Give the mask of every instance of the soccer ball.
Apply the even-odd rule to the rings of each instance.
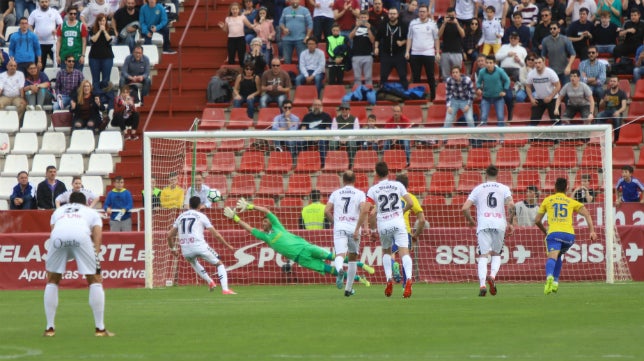
[[[208,200],[212,202],[218,202],[222,200],[222,197],[220,191],[216,189],[212,189],[208,192],[207,196]]]

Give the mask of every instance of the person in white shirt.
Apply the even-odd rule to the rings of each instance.
[[[436,94],[436,83],[434,74],[435,62],[440,60],[440,51],[439,32],[436,24],[433,19],[429,17],[429,11],[427,5],[420,5],[418,9],[418,18],[411,21],[409,25],[406,47],[405,57],[410,63],[412,74],[412,82],[416,83],[420,83],[422,69],[424,66],[430,89],[430,98],[433,102]]]
[[[308,0],[308,2],[313,8],[313,35],[317,41],[321,41],[323,34],[325,39],[331,36],[331,29],[335,21],[333,10],[333,0]]]
[[[54,68],[56,65],[56,57],[53,52],[54,46],[56,43],[56,28],[62,24],[62,18],[57,10],[49,7],[49,0],[39,0],[39,6],[29,15],[28,22],[31,27],[32,27],[40,42],[42,62],[43,68],[46,64],[49,56],[54,63]]]
[[[204,232],[207,229],[212,235],[229,249],[235,250],[212,225],[210,221],[206,215],[198,211],[201,206],[201,199],[197,196],[192,196],[189,201],[190,209],[182,213],[176,220],[167,235],[167,239],[169,247],[174,256],[178,258],[178,252],[176,236],[183,256],[188,261],[199,277],[207,282],[211,293],[216,287],[216,283],[208,274],[207,270],[199,263],[198,257],[217,267],[218,277],[220,281],[223,295],[232,295],[236,294],[233,290],[228,287],[228,281],[226,268],[219,258],[219,256],[208,244],[205,239]]]
[[[324,211],[326,218],[333,221],[333,227],[335,258],[334,263],[337,272],[336,281],[336,285],[340,290],[343,285],[344,267],[344,259],[348,252],[347,280],[344,293],[347,297],[353,294],[353,284],[357,269],[357,264],[360,238],[354,238],[354,232],[357,228],[357,223],[360,217],[361,211],[366,205],[366,196],[364,192],[354,187],[356,177],[352,170],[347,170],[342,177],[344,186],[331,194],[327,203]]]
[[[85,206],[86,199],[83,193],[78,192],[71,194],[69,203],[57,209],[51,216],[50,223],[52,229],[50,237],[45,243],[45,247],[48,251],[45,263],[47,274],[47,282],[44,292],[44,305],[47,323],[44,337],[55,337],[55,317],[58,305],[58,286],[69,261],[75,259],[78,273],[84,275],[89,285],[89,304],[93,312],[95,324],[95,336],[100,337],[114,336],[114,333],[105,330],[104,319],[105,295],[102,284],[102,279],[99,258],[102,240],[102,220],[96,211]]]
[[[184,197],[184,209],[189,209],[189,201],[192,196],[197,196],[200,198],[202,205],[206,208],[211,208],[212,204],[207,196],[211,189],[207,185],[203,184],[203,175],[197,172],[194,176],[194,194],[193,191],[193,187],[188,187]]]
[[[530,185],[526,187],[525,199],[516,203],[515,205],[516,217],[516,222],[518,226],[533,226],[535,221],[536,215],[538,211],[540,205],[538,201],[539,195],[539,191],[537,186],[533,185]]]
[[[496,61],[500,63],[500,67],[507,73],[511,80],[515,82],[519,80],[520,69],[525,66],[524,62],[527,55],[527,51],[519,42],[519,34],[515,32],[510,34],[510,43],[502,45],[498,52],[495,55]]]
[[[98,14],[104,14],[110,18],[112,14],[110,4],[107,4],[105,0],[93,0],[82,10],[80,19],[88,28],[92,28]]]
[[[6,106],[11,105],[17,107],[19,118],[21,120],[25,112],[27,103],[24,98],[24,90],[25,78],[23,73],[17,71],[17,64],[14,60],[10,60],[7,64],[7,71],[0,74],[0,109],[4,109]]]
[[[555,113],[556,99],[561,88],[558,76],[555,71],[545,65],[545,61],[542,56],[536,55],[534,60],[535,68],[528,73],[526,85],[526,93],[532,105],[531,114],[531,125],[538,125],[543,115],[544,111],[548,111],[550,120],[557,120]]]
[[[595,14],[597,13],[597,6],[596,1],[592,0],[568,0],[567,4],[566,11],[565,10],[566,16],[571,16],[571,23],[580,19],[579,11],[581,8],[585,8],[589,10],[588,20],[593,22],[595,18]]]
[[[60,208],[61,206],[70,202],[70,197],[72,193],[79,192],[84,194],[87,200],[86,205],[90,208],[94,208],[99,201],[99,197],[97,196],[90,190],[83,188],[82,181],[80,176],[74,176],[72,179],[72,189],[66,191],[58,196],[55,200],[56,208]]]
[[[454,5],[456,16],[459,22],[465,26],[469,27],[470,22],[477,17],[479,6],[479,0],[455,0]]]
[[[479,296],[484,297],[487,293],[486,281],[489,287],[490,294],[494,297],[497,293],[495,278],[500,268],[504,241],[506,232],[512,234],[515,215],[515,209],[511,192],[509,187],[495,181],[499,170],[491,164],[486,170],[486,182],[475,187],[466,200],[462,207],[462,211],[470,226],[476,226],[476,231],[478,242],[478,274],[480,285]],[[470,211],[473,204],[477,210],[477,220],[475,221]],[[491,257],[491,263],[489,276],[487,267],[489,254]]]
[[[404,218],[404,213],[412,208],[413,200],[404,186],[400,182],[388,179],[389,172],[387,162],[381,161],[375,164],[376,178],[375,183],[367,192],[366,206],[362,208],[361,213],[354,232],[354,239],[359,239],[362,226],[368,217],[372,235],[377,232],[379,235],[383,254],[382,262],[387,282],[385,290],[385,296],[390,297],[393,291],[392,248],[394,242],[398,247],[398,251],[401,257],[404,271],[408,278],[404,288],[403,297],[408,298],[412,296],[413,270],[413,262],[409,252],[409,239]],[[375,218],[369,216],[375,206]]]
[[[308,38],[307,43],[307,49],[299,54],[299,68],[300,74],[297,76],[295,81],[297,86],[308,84],[315,84],[319,97],[321,93],[324,81],[326,64],[324,52],[320,49],[317,48],[317,40],[314,38]]]

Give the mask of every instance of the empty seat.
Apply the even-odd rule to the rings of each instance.
[[[256,191],[255,179],[254,175],[248,174],[239,174],[232,177],[231,188],[230,193],[232,197],[249,197],[254,195]]]
[[[407,166],[406,154],[404,150],[398,149],[391,149],[389,150],[385,150],[383,155],[383,159],[387,164],[390,171],[397,172],[401,170],[406,168]]]
[[[263,152],[251,151],[245,151],[242,156],[240,165],[237,171],[241,173],[258,173],[263,171],[265,166],[265,158]]]
[[[40,153],[54,154],[59,155],[65,152],[66,148],[66,138],[64,133],[60,132],[45,132],[43,135]]]
[[[455,178],[453,173],[448,171],[437,171],[431,176],[429,188],[429,192],[435,194],[444,194],[453,192],[455,185]]]
[[[437,206],[442,206],[446,204],[445,197],[440,195],[428,194],[423,199],[421,205],[425,212],[427,212],[432,209],[433,209]]]
[[[313,99],[319,99],[317,89],[315,85],[300,85],[295,88],[293,103],[294,106],[300,106],[307,107],[312,104]]]
[[[279,206],[282,207],[286,207],[301,208],[303,204],[302,199],[303,198],[297,197],[283,197],[279,202]]]
[[[323,173],[317,176],[316,185],[315,189],[319,190],[322,195],[327,196],[341,186],[340,178],[338,175],[331,173]]]
[[[558,178],[563,178],[568,179],[568,187],[569,187],[568,191],[572,190],[572,187],[574,183],[574,179],[571,179],[567,171],[560,169],[556,169],[554,170],[550,170],[546,173],[544,186],[543,190],[547,192],[553,192],[554,190],[555,183]]]
[[[54,166],[58,168],[56,158],[54,154],[43,154],[39,153],[34,155],[34,157],[32,161],[31,170],[29,174],[31,176],[46,176],[46,168],[49,166]]]
[[[226,198],[228,194],[228,185],[227,187],[228,182],[226,176],[222,174],[215,174],[213,175],[209,175],[205,181],[210,188],[211,189],[216,189],[220,191],[222,197]]]
[[[113,66],[120,68],[124,65],[125,58],[129,55],[130,55],[130,51],[129,46],[125,45],[113,45],[112,47],[112,51],[114,55],[113,64]]]
[[[642,125],[638,123],[632,123],[624,125],[621,129],[619,139],[614,143],[619,146],[621,145],[636,146],[642,143],[643,138],[642,131]]]
[[[269,208],[269,209],[275,207],[275,199],[272,197],[253,197],[252,202],[255,206],[259,206]],[[236,199],[234,199],[235,204],[232,205],[233,209],[236,205]]]
[[[292,156],[290,152],[284,152],[274,151],[270,153],[268,160],[268,164],[266,170],[267,173],[274,173],[283,174],[287,173],[292,170],[293,167]]]
[[[393,110],[391,105],[374,105],[371,110],[371,114],[376,116],[376,126],[379,128],[384,128],[386,121],[393,116]],[[365,119],[361,121],[367,121]]]
[[[541,189],[541,179],[538,171],[534,170],[524,170],[519,172],[517,176],[517,180],[516,189],[519,190],[524,190],[527,186],[534,185]]]
[[[38,150],[38,138],[36,133],[16,133],[14,140],[14,146],[12,150],[12,154],[24,154],[31,155],[35,154]]]
[[[93,192],[96,196],[101,197],[105,195],[105,187],[103,183],[103,180],[101,176],[86,175],[81,177],[81,181],[84,188]]]
[[[427,118],[425,122],[425,126],[430,127],[443,127],[445,122],[446,108],[447,108],[445,104],[437,104],[435,103],[427,108]]]
[[[309,151],[303,151],[298,154],[296,167],[295,168],[295,173],[315,173],[320,171],[321,166],[320,153],[314,150]]]
[[[106,176],[113,172],[114,168],[114,164],[113,159],[111,154],[107,153],[92,153],[89,159],[88,166],[85,175],[91,175]]]
[[[93,130],[81,129],[73,131],[71,136],[70,145],[67,150],[67,153],[71,153],[88,154],[95,150],[95,141],[94,134]]]
[[[185,172],[189,172],[193,171],[193,163],[194,165],[194,170],[199,172],[203,172],[207,170],[208,166],[207,165],[207,155],[203,153],[197,153],[195,154],[191,153],[186,154],[184,169]]]
[[[482,183],[482,174],[478,171],[466,171],[460,174],[459,179],[458,186],[456,190],[462,193],[469,193],[477,186]]]
[[[348,155],[346,151],[340,150],[334,151],[328,151],[326,156],[325,163],[323,170],[325,172],[342,172],[349,169],[349,164]]]
[[[312,186],[311,177],[307,174],[293,174],[288,178],[287,186],[286,195],[295,196],[302,196],[311,194]]]
[[[16,177],[20,171],[28,171],[29,167],[28,157],[24,154],[10,154],[6,156],[4,163],[4,167],[1,176],[11,176]]]
[[[118,131],[102,131],[99,137],[98,144],[95,151],[97,153],[107,153],[116,154],[123,150],[123,138],[122,134]]]
[[[564,168],[568,169],[577,167],[578,163],[577,154],[577,148],[570,146],[560,146],[554,150],[553,159],[551,166],[554,168]]]
[[[81,154],[65,153],[60,157],[60,163],[58,171],[58,175],[65,176],[79,176],[83,174],[85,170],[84,166],[83,157]]]
[[[270,108],[260,108],[258,114],[257,121],[256,130],[264,130],[272,128],[273,121],[276,116],[280,114],[280,108]]]
[[[505,185],[509,187],[513,190],[515,189],[514,185],[513,176],[511,171],[501,170],[497,173],[497,177],[496,181]]]
[[[355,156],[353,167],[353,170],[357,172],[373,172],[375,169],[375,165],[378,161],[378,155],[376,151],[372,150],[358,150]]]
[[[156,45],[152,44],[147,44],[149,45],[142,45],[144,55],[148,57],[150,64],[151,68],[152,67],[156,66],[159,62],[159,53],[158,48]]]
[[[0,110],[0,119],[3,119],[0,123],[0,132],[10,133],[11,134],[16,133],[19,129],[19,119],[17,111],[13,110]]]
[[[408,181],[408,185],[407,190],[412,193],[418,195],[425,193],[427,190],[427,184],[426,180],[427,178],[424,173],[425,172],[419,171],[410,171],[407,173]]]
[[[8,134],[6,133],[0,133],[0,155],[5,155],[9,153],[11,148],[10,139]]]
[[[490,150],[486,148],[474,148],[469,150],[465,167],[467,169],[484,169],[488,167],[491,163]]]
[[[9,199],[12,193],[13,189],[14,186],[17,185],[17,173],[13,176],[6,176],[0,177],[0,199]],[[34,187],[37,187],[37,185],[32,183]]]
[[[632,166],[635,164],[635,158],[633,149],[629,146],[618,146],[612,149],[613,168],[620,168],[627,165]]]
[[[548,167],[550,163],[550,153],[548,147],[531,146],[528,150],[526,154],[526,158],[523,164],[523,168],[535,168],[542,169]]]
[[[439,155],[438,162],[435,169],[446,170],[456,170],[462,168],[463,162],[462,153],[460,149],[443,149]]]
[[[583,151],[581,160],[580,167],[585,169],[592,168],[597,169],[602,168],[602,153],[599,147],[590,146],[586,146]],[[644,152],[640,152],[641,155]]]
[[[23,125],[20,130],[22,132],[34,132],[39,133],[44,132],[47,128],[47,118],[45,110],[31,110],[25,112],[23,119]]]
[[[354,186],[355,188],[360,189],[366,192],[371,185],[371,182],[368,173],[362,172],[357,172],[355,173],[356,179]]]
[[[222,139],[218,146],[217,145],[217,150],[222,151],[233,151],[233,152],[242,150],[246,147],[245,140],[243,139]]]
[[[434,168],[434,157],[433,150],[429,149],[417,149],[412,152],[410,158],[410,164],[408,169],[413,170],[429,170]]]
[[[234,152],[226,151],[220,151],[213,154],[211,170],[216,173],[230,173],[234,171],[236,166],[235,156]]]
[[[494,163],[498,169],[514,169],[519,167],[520,163],[520,153],[518,148],[514,147],[502,147],[497,151],[496,155],[496,159]]]
[[[227,129],[234,129],[245,130],[251,128],[253,125],[253,118],[248,118],[247,110],[246,106],[241,108],[232,108],[230,112],[229,120],[226,126]]]
[[[331,84],[325,86],[323,90],[322,103],[326,106],[339,106],[342,102],[343,97],[348,93],[344,85],[329,85]]]
[[[202,114],[201,121],[199,125],[200,129],[205,130],[217,130],[223,128],[226,122],[226,118],[225,116],[224,109],[220,108],[203,108]]]
[[[273,196],[280,195],[284,193],[283,179],[283,175],[271,174],[266,174],[260,178],[260,182],[259,187],[257,194],[263,196]]]

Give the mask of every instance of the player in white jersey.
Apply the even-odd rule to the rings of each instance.
[[[102,337],[115,335],[105,329],[104,318],[105,295],[102,285],[102,280],[98,258],[102,240],[102,221],[98,213],[94,210],[85,206],[86,200],[84,193],[77,192],[70,195],[69,202],[56,210],[51,216],[50,223],[52,230],[50,237],[45,246],[48,252],[45,264],[48,278],[44,293],[44,305],[47,323],[44,336],[49,337],[55,336],[55,317],[58,304],[58,286],[69,260],[75,259],[79,273],[84,275],[89,285],[89,303],[94,315],[95,325],[95,336]]]
[[[355,238],[359,238],[360,228],[370,213],[372,206],[376,206],[375,217],[368,218],[373,233],[377,233],[373,226],[377,225],[377,232],[380,238],[383,255],[382,260],[387,282],[385,290],[385,296],[390,297],[393,291],[392,248],[394,242],[398,247],[404,270],[409,277],[403,293],[404,298],[410,297],[412,292],[412,277],[413,263],[409,251],[409,241],[403,214],[412,208],[413,200],[401,182],[388,180],[388,167],[386,162],[380,161],[375,166],[378,182],[367,191],[367,205],[363,208],[354,233]]]
[[[189,201],[189,205],[190,209],[182,213],[176,220],[167,235],[168,244],[175,257],[179,256],[175,238],[178,234],[179,243],[183,257],[187,260],[198,275],[208,283],[211,293],[217,285],[197,259],[200,258],[217,267],[217,271],[223,294],[228,295],[236,294],[234,291],[228,288],[227,272],[217,253],[205,242],[204,230],[208,230],[218,240],[231,250],[235,250],[234,249],[212,225],[206,215],[198,211],[201,205],[201,200],[199,196],[192,196]]]
[[[347,281],[345,287],[345,296],[350,296],[354,293],[352,287],[357,271],[357,259],[359,252],[359,246],[360,238],[354,238],[354,233],[358,220],[359,220],[362,208],[366,205],[366,197],[364,192],[354,187],[355,179],[355,174],[349,170],[343,174],[343,181],[344,187],[334,191],[330,196],[325,208],[325,214],[327,219],[332,220],[333,224],[335,257],[334,264],[337,272],[336,281],[337,288],[341,289],[343,285],[344,268],[343,268],[345,256],[348,255]]]
[[[486,182],[475,187],[462,207],[462,211],[470,226],[477,225],[478,251],[479,255],[478,262],[478,275],[480,283],[479,297],[487,294],[486,280],[490,289],[490,294],[494,296],[497,292],[495,278],[500,268],[501,258],[506,230],[508,234],[512,233],[515,214],[515,208],[509,187],[495,181],[499,170],[491,164],[486,170]],[[477,206],[477,221],[475,222],[470,212],[471,205]],[[490,276],[487,272],[488,255],[491,255]]]

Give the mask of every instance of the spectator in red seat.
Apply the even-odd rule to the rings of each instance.
[[[279,107],[281,108],[285,100],[287,100],[290,94],[291,86],[292,88],[290,77],[288,73],[280,68],[282,64],[278,58],[271,59],[271,69],[265,71],[261,77],[261,87],[262,95],[260,99],[260,108],[266,108],[270,102],[277,102]]]
[[[641,13],[637,8],[631,9],[630,20],[625,22],[623,30],[619,31],[619,36],[624,38],[624,42],[615,46],[613,56],[614,54],[615,59],[619,59],[620,57],[633,56],[638,48],[642,43],[644,38],[644,23],[641,19]]]
[[[245,102],[247,107],[247,114],[249,118],[253,119],[256,105],[259,100],[261,85],[259,76],[255,73],[255,69],[252,63],[246,63],[243,68],[243,72],[237,76],[233,89],[233,106],[236,108],[240,108]]]

